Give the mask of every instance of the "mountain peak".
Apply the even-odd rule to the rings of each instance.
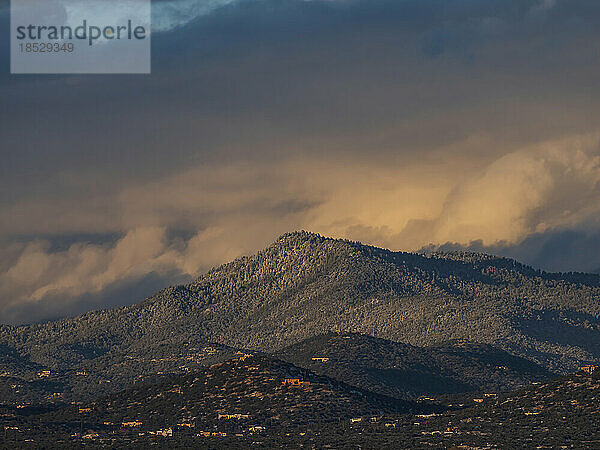
[[[275,242],[301,241],[304,240],[317,239],[321,240],[330,239],[332,238],[326,238],[321,235],[320,234],[304,230],[295,230],[297,231],[288,232],[283,234],[277,238]]]
[[[317,233],[304,230],[295,231],[286,233],[278,237],[270,246],[275,246],[296,247],[308,245],[316,245],[328,242],[334,243],[335,242],[339,243],[350,242],[342,239],[337,239],[323,236]]]

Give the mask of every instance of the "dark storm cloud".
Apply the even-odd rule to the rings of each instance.
[[[390,145],[402,136],[421,148],[443,140],[457,140],[474,131],[505,132],[524,114],[514,110],[515,120],[508,117],[507,99],[527,99],[543,108],[547,94],[574,100],[597,86],[596,66],[584,67],[595,48],[580,48],[577,36],[590,40],[596,10],[591,5],[567,9],[558,4],[547,13],[535,13],[535,1],[481,2],[424,1],[365,2],[241,1],[227,6],[172,32],[155,35],[152,77],[14,77],[3,88],[2,124],[8,168],[37,176],[31,169],[43,165],[42,170],[92,165],[126,170],[133,166],[163,171],[198,156],[224,158],[231,154],[222,150],[232,146],[256,159],[289,138],[363,132],[370,138],[374,127],[400,126],[399,132],[386,132],[378,145]],[[548,110],[545,124],[533,118],[533,133],[547,131],[556,119]],[[428,120],[440,131],[432,134],[412,122]],[[578,56],[575,66],[564,64],[576,48]],[[463,110],[457,121],[448,117],[457,106]],[[27,133],[14,125],[28,123]],[[193,137],[202,137],[194,146],[189,144]],[[571,117],[579,124],[583,117]]]
[[[596,245],[597,227],[588,220],[600,207],[598,190],[599,32],[600,5],[597,1],[503,0],[357,0],[301,1],[249,0],[197,3],[183,1],[154,3],[154,14],[164,14],[163,31],[153,34],[152,76],[10,76],[7,40],[0,41],[0,127],[2,163],[0,167],[0,245],[6,257],[0,269],[0,307],[12,310],[11,321],[25,320],[32,304],[43,303],[48,317],[61,314],[106,303],[105,290],[131,284],[151,273],[162,279],[193,276],[213,265],[260,247],[281,233],[299,227],[405,250],[456,241],[460,247],[481,239],[481,247],[511,254],[546,268],[588,268],[588,257],[574,250],[559,264],[559,249]],[[0,25],[8,27],[8,15],[0,11]],[[485,212],[491,200],[498,208]]]

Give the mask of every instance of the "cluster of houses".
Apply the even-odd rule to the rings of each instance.
[[[202,431],[197,434],[198,437],[226,437],[227,435],[227,433],[226,432],[214,431]]]
[[[138,427],[142,425],[143,423],[140,421],[131,421],[127,422],[122,422],[122,426],[127,427]]]
[[[309,381],[303,381],[297,378],[287,378],[281,383],[285,386],[307,386],[311,385]]]
[[[234,356],[233,360],[239,361],[243,361],[253,356],[253,354],[246,353],[238,351],[238,352],[235,353]]]
[[[173,431],[171,427],[168,428],[162,429],[161,429],[154,431],[150,431],[149,434],[159,436],[168,437],[172,437],[173,435]]]
[[[350,419],[350,423],[358,423],[363,422],[363,417],[355,417],[357,418],[352,418]],[[369,421],[373,423],[377,422],[379,419],[380,418],[376,416],[372,416],[374,417],[366,418],[365,421]]]
[[[226,437],[228,436],[227,432],[221,431],[201,431],[195,436],[200,437]],[[255,425],[248,428],[247,432],[251,434],[260,433],[266,430],[264,426]],[[240,437],[244,436],[244,433],[237,433],[234,435]]]
[[[233,419],[237,420],[248,419],[250,415],[246,414],[243,414],[235,413],[233,414],[218,414],[218,419],[227,419],[229,420]]]
[[[580,370],[584,372],[589,374],[593,374],[594,372],[600,368],[600,366],[594,365],[586,365],[580,368]]]

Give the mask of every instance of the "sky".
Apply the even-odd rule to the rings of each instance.
[[[214,266],[261,249],[285,232],[302,229],[397,250],[465,249],[509,256],[547,271],[595,271],[600,269],[600,28],[600,3],[594,0],[158,0],[153,3],[152,75],[10,75],[8,39],[0,41],[0,323],[32,323],[140,301],[162,287],[189,281]],[[0,3],[0,30],[9,27],[8,2]]]

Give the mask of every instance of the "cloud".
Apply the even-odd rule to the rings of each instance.
[[[458,187],[448,198],[441,216],[436,223],[433,238],[436,242],[453,241],[463,243],[479,239],[487,246],[502,241],[513,244],[518,242],[531,233],[575,225],[582,221],[589,215],[598,213],[600,205],[600,157],[598,153],[598,135],[593,135],[545,143],[526,149],[507,154],[492,163],[482,172]]]
[[[533,236],[573,228],[600,217],[600,159],[597,133],[542,143],[511,152],[490,162],[475,173],[458,166],[454,171],[445,165],[437,170],[415,163],[400,169],[373,163],[347,161],[343,167],[335,161],[311,160],[290,160],[250,165],[199,166],[184,172],[127,188],[117,194],[113,201],[118,207],[118,224],[127,230],[116,243],[102,244],[74,243],[64,250],[52,251],[48,242],[33,241],[12,252],[15,261],[0,274],[1,298],[10,298],[9,306],[43,301],[47,298],[65,297],[75,299],[83,295],[94,295],[125,282],[135,282],[151,274],[164,278],[192,279],[211,267],[257,250],[283,232],[304,228],[327,235],[355,239],[396,249],[415,250],[427,244],[469,246],[476,240],[480,248],[511,248]],[[173,233],[168,230],[190,230],[186,233]]]
[[[137,278],[152,272],[163,272],[172,266],[172,255],[164,242],[164,230],[157,228],[140,228],[129,231],[112,249],[96,245],[74,244],[65,251],[50,253],[47,242],[39,241],[28,243],[10,268],[0,276],[4,291],[9,290],[17,294],[12,296],[13,302],[25,301],[38,301],[51,294],[73,297],[87,293],[98,292],[107,286],[125,279]]]
[[[155,32],[162,32],[171,31],[186,25],[201,17],[209,14],[218,9],[234,3],[240,0],[205,0],[201,1],[187,0],[162,0],[153,2],[152,29]]]
[[[586,1],[495,0],[447,2],[442,9],[438,0],[402,0],[302,1],[288,0],[192,2],[179,0],[154,2],[155,23],[163,31],[153,36],[153,74],[148,77],[9,77],[7,43],[0,42],[0,74],[2,157],[0,184],[0,315],[14,322],[28,321],[32,311],[40,311],[35,320],[101,306],[130,303],[150,293],[147,288],[189,279],[216,265],[265,246],[281,233],[300,228],[402,250],[415,250],[429,244],[485,249],[513,254],[526,262],[558,268],[590,268],[594,257],[574,251],[564,265],[548,248],[593,246],[599,225],[597,121],[599,102],[598,27],[600,4]]]
[[[557,0],[539,0],[539,1],[532,9],[532,11],[537,12],[545,12],[550,10],[556,6],[557,2]]]

